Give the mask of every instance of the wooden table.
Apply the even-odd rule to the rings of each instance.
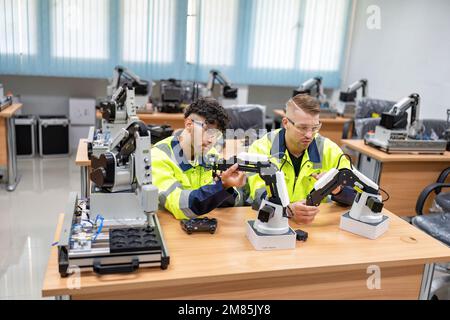
[[[379,184],[385,190],[389,193],[390,198],[386,203],[386,207],[397,214],[403,216],[410,216],[415,215],[415,207],[417,199],[421,191],[428,185],[435,182],[441,171],[450,166],[450,152],[445,152],[444,155],[406,154],[389,154],[367,145],[365,145],[363,140],[343,140],[343,144],[347,147],[359,153],[358,167],[361,172]]]
[[[15,131],[15,121],[14,121],[16,112],[22,108],[22,104],[18,103],[19,104],[13,104],[0,112],[0,167],[6,168],[7,175],[6,180],[8,191],[14,191],[20,179],[17,170],[16,138]]]
[[[209,215],[218,219],[218,229],[214,235],[206,234],[188,235],[182,231],[177,220],[164,210],[158,214],[170,256],[170,264],[167,270],[152,268],[141,269],[132,274],[98,276],[91,272],[82,273],[78,280],[72,276],[61,278],[58,272],[57,247],[52,247],[42,291],[43,296],[70,296],[74,299],[366,299],[414,299],[426,297],[430,288],[429,273],[422,279],[425,264],[450,261],[450,252],[449,248],[390,212],[384,211],[390,218],[390,229],[378,239],[371,240],[354,235],[339,229],[339,219],[345,209],[329,202],[320,206],[321,211],[312,225],[301,227],[310,234],[307,242],[297,242],[296,250],[255,251],[245,235],[246,220],[255,218],[255,212],[248,207],[216,209]],[[376,289],[372,280],[376,275],[380,276],[380,288]],[[63,216],[61,214],[55,239],[58,239]],[[80,289],[68,289],[79,282]]]
[[[151,114],[147,113],[139,113],[137,114],[140,120],[141,120],[147,124],[154,124],[158,125],[167,124],[171,126],[175,130],[184,128],[184,113],[166,113],[156,112]]]
[[[153,113],[136,113],[140,120],[147,124],[153,124],[158,125],[167,124],[171,126],[175,130],[184,128],[184,113],[166,113],[157,112]],[[101,112],[97,110],[96,115],[97,119],[101,119]]]
[[[322,125],[320,132],[321,135],[328,138],[333,141],[340,146],[342,146],[342,137],[343,127],[346,122],[352,121],[352,119],[339,116],[335,118],[319,118]],[[282,117],[286,116],[285,115],[285,111],[282,109],[274,109],[273,111],[275,115]],[[351,129],[350,132],[351,134]]]

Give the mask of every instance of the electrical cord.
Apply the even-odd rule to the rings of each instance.
[[[378,188],[387,195],[387,198],[383,200],[382,198],[382,201],[383,203],[389,200],[390,198],[390,197],[389,193],[380,187]]]
[[[92,240],[93,241],[95,241],[100,233],[101,233],[103,227],[104,219],[101,215],[97,215],[96,219],[95,220],[95,225],[97,225],[97,221],[100,220],[100,224]]]
[[[351,155],[349,155],[345,153],[344,153],[340,155],[337,166],[336,165],[336,169],[338,169],[340,164],[341,158],[344,156],[346,156],[350,163],[350,167],[353,171],[353,167],[352,160],[350,156]]]

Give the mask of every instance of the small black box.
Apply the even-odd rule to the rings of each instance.
[[[20,115],[15,117],[14,122],[15,120],[16,150],[17,156],[22,157],[34,157],[37,151],[36,144],[36,130],[37,120],[36,116],[30,115]]]
[[[52,156],[65,156],[69,155],[69,121],[66,116],[39,116],[39,128],[38,132],[39,140],[39,150],[41,157]]]

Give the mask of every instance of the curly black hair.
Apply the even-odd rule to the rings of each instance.
[[[190,104],[188,108],[185,111],[184,116],[186,119],[189,115],[194,114],[201,116],[205,118],[205,122],[212,125],[216,125],[219,130],[224,131],[227,127],[230,120],[228,115],[225,109],[219,103],[216,99],[212,98],[199,98],[199,99]]]

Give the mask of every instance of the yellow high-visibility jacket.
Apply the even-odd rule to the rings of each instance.
[[[294,168],[285,144],[285,129],[279,129],[268,133],[261,138],[255,141],[249,148],[249,153],[255,153],[269,156],[272,162],[276,164],[284,172],[290,203],[306,199],[306,196],[314,189],[314,184],[317,180],[312,177],[312,174],[324,172],[337,167],[339,161],[339,168],[350,168],[350,161],[344,156],[340,157],[343,153],[339,146],[329,139],[316,134],[315,138],[304,153],[302,159],[300,172],[296,178]],[[250,192],[250,199],[256,207],[260,205],[259,204],[266,194],[266,187],[264,182],[257,174],[249,175],[248,181]],[[339,194],[332,196],[332,200],[344,204],[348,205],[352,203],[355,196],[355,192],[352,188],[346,187]],[[328,201],[325,198],[323,202]]]
[[[171,136],[155,144],[152,148],[151,152],[152,174],[152,182],[159,190],[159,204],[160,208],[168,210],[178,219],[190,219],[207,213],[220,206],[233,206],[239,199],[239,193],[233,188],[224,189],[221,180],[214,181],[211,170],[206,168],[201,158],[194,161],[188,161],[184,155],[177,136]],[[216,149],[211,149],[207,154],[217,154]]]

